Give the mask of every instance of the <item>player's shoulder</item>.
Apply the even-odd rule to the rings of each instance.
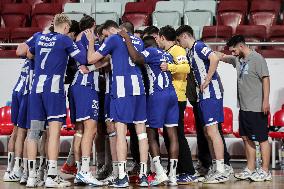
[[[175,56],[186,55],[186,50],[180,46],[178,45],[174,45],[171,50],[170,53],[171,54],[175,57]]]

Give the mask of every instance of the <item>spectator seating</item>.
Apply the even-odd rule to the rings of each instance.
[[[284,52],[283,50],[275,49],[257,49],[257,52],[261,54],[264,58],[284,58]]]
[[[35,5],[40,3],[44,3],[44,0],[22,0],[23,3],[25,3],[29,4],[32,8],[33,10],[35,6]]]
[[[233,1],[221,1],[219,4],[217,12],[217,25],[224,25],[231,26],[233,29],[233,34],[234,34],[238,25],[241,25],[245,23],[245,18],[247,14],[248,7],[248,3],[247,1],[243,1],[235,0]]]
[[[46,27],[50,26],[53,20],[55,14],[62,12],[62,8],[60,4],[53,4],[47,3],[43,3],[41,4],[37,4],[34,9],[32,13],[32,27],[38,27],[42,29],[40,30],[44,30]]]
[[[125,10],[125,7],[128,2],[134,2],[138,0],[109,0],[109,2],[112,2],[121,3],[121,9],[122,7],[121,11],[121,15],[123,15]]]
[[[16,54],[16,50],[0,50],[0,58],[18,58],[18,56]]]
[[[156,4],[156,6],[155,10],[152,15],[153,25],[159,27],[159,28],[164,26],[166,25],[170,25],[174,27],[181,25],[181,17],[183,14],[184,2],[182,1],[175,1],[177,2],[169,1],[159,1]]]
[[[224,107],[223,112],[224,110],[224,122],[222,124],[222,130],[224,135],[234,134],[233,133],[233,114],[232,110],[228,107]]]
[[[88,3],[66,3],[64,7],[64,12],[71,20],[75,20],[79,22],[81,18],[82,18],[84,14],[91,15],[92,11],[92,4]]]
[[[103,3],[95,3],[97,4],[93,5],[93,9],[92,18],[93,16],[96,21],[96,25],[97,23],[99,25],[105,22],[107,20],[113,20],[119,23],[119,19],[121,16],[121,3],[117,2],[105,2]]]
[[[31,37],[34,33],[41,31],[41,29],[39,28],[30,27],[27,27],[23,28],[15,28],[11,30],[11,38],[10,36],[11,42],[16,43],[21,43],[25,41]]]
[[[268,35],[270,35],[266,38],[269,38],[269,41],[274,42],[284,42],[284,25],[275,25],[271,27],[270,32]],[[271,46],[270,49],[276,49],[283,50],[284,52],[284,47],[283,45],[281,46]]]
[[[232,27],[228,26],[204,26],[202,34],[202,40],[205,42],[226,42],[232,35]],[[212,50],[219,51],[224,50],[224,46],[210,46]]]
[[[10,135],[12,133],[13,129],[13,123],[11,121],[11,107],[9,106],[5,106],[0,108],[0,135]],[[1,49],[0,51],[1,53]]]
[[[245,38],[247,42],[260,42],[265,41],[266,35],[266,27],[262,25],[239,25],[236,30],[236,34],[239,34],[244,35]],[[252,46],[252,48],[257,49],[261,48],[261,46]]]
[[[122,17],[122,21],[124,22],[128,21],[132,23],[133,23],[134,27],[137,28],[141,27],[142,26],[147,26],[151,25],[151,15],[154,9],[153,8],[152,4],[145,2],[130,2],[126,4],[124,15]]]
[[[20,3],[22,4],[4,4],[2,12],[2,18],[4,22],[5,27],[15,28],[16,27],[23,27],[27,26],[28,18],[29,20],[31,10],[31,6],[30,5],[25,3]]]
[[[195,117],[194,118],[193,108],[188,106],[187,106],[184,112],[184,130],[185,134],[196,134]]]

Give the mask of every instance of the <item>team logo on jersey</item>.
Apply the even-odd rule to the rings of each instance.
[[[204,47],[201,51],[202,54],[206,56],[211,50],[210,48],[206,47]]]
[[[142,54],[146,57],[148,57],[150,53],[148,51],[144,50],[143,52],[142,50]]]
[[[182,55],[183,56],[178,56],[177,59],[178,64],[179,63],[184,61],[188,61],[187,60],[186,56]]]

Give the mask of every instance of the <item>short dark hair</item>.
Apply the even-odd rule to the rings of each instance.
[[[152,46],[157,47],[158,46],[156,41],[154,37],[152,36],[145,36],[143,39],[145,49],[146,48]]]
[[[245,44],[245,37],[242,35],[236,35],[232,37],[227,41],[226,45],[229,47],[234,47],[238,44],[241,43]]]
[[[92,27],[93,27],[93,26],[95,23],[95,19],[92,17],[88,15],[84,14],[84,15],[81,19],[79,23],[80,30],[83,31]]]
[[[176,39],[176,32],[174,28],[168,25],[166,26],[165,26],[160,29],[159,34],[161,36],[163,36],[167,39],[165,40],[171,41],[175,41]]]
[[[109,29],[111,27],[117,28],[118,30],[119,26],[115,21],[111,20],[108,20],[104,22],[102,26],[102,30],[107,29]]]
[[[95,31],[97,35],[101,36],[102,34],[102,29],[103,25],[97,25]]]
[[[153,34],[158,34],[159,33],[159,29],[155,26],[150,26],[144,29],[144,34],[152,35]]]
[[[133,32],[136,33],[140,34],[140,37],[143,38],[144,32],[145,31],[141,30],[138,29]]]
[[[186,33],[192,35],[190,36],[194,36],[194,33],[192,28],[188,25],[183,25],[179,27],[176,31],[176,35],[179,36],[183,33]]]
[[[127,31],[128,32],[132,34],[134,34],[134,25],[130,22],[125,22],[120,25],[120,26],[125,28]]]
[[[79,22],[78,22],[75,20],[71,20],[71,25],[69,31],[69,33],[74,32],[75,33],[75,37],[76,36],[80,33]]]

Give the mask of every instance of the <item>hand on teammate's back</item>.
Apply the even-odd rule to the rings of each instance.
[[[79,66],[79,70],[81,74],[88,74],[90,72],[88,68],[84,65],[80,65],[82,66]]]

